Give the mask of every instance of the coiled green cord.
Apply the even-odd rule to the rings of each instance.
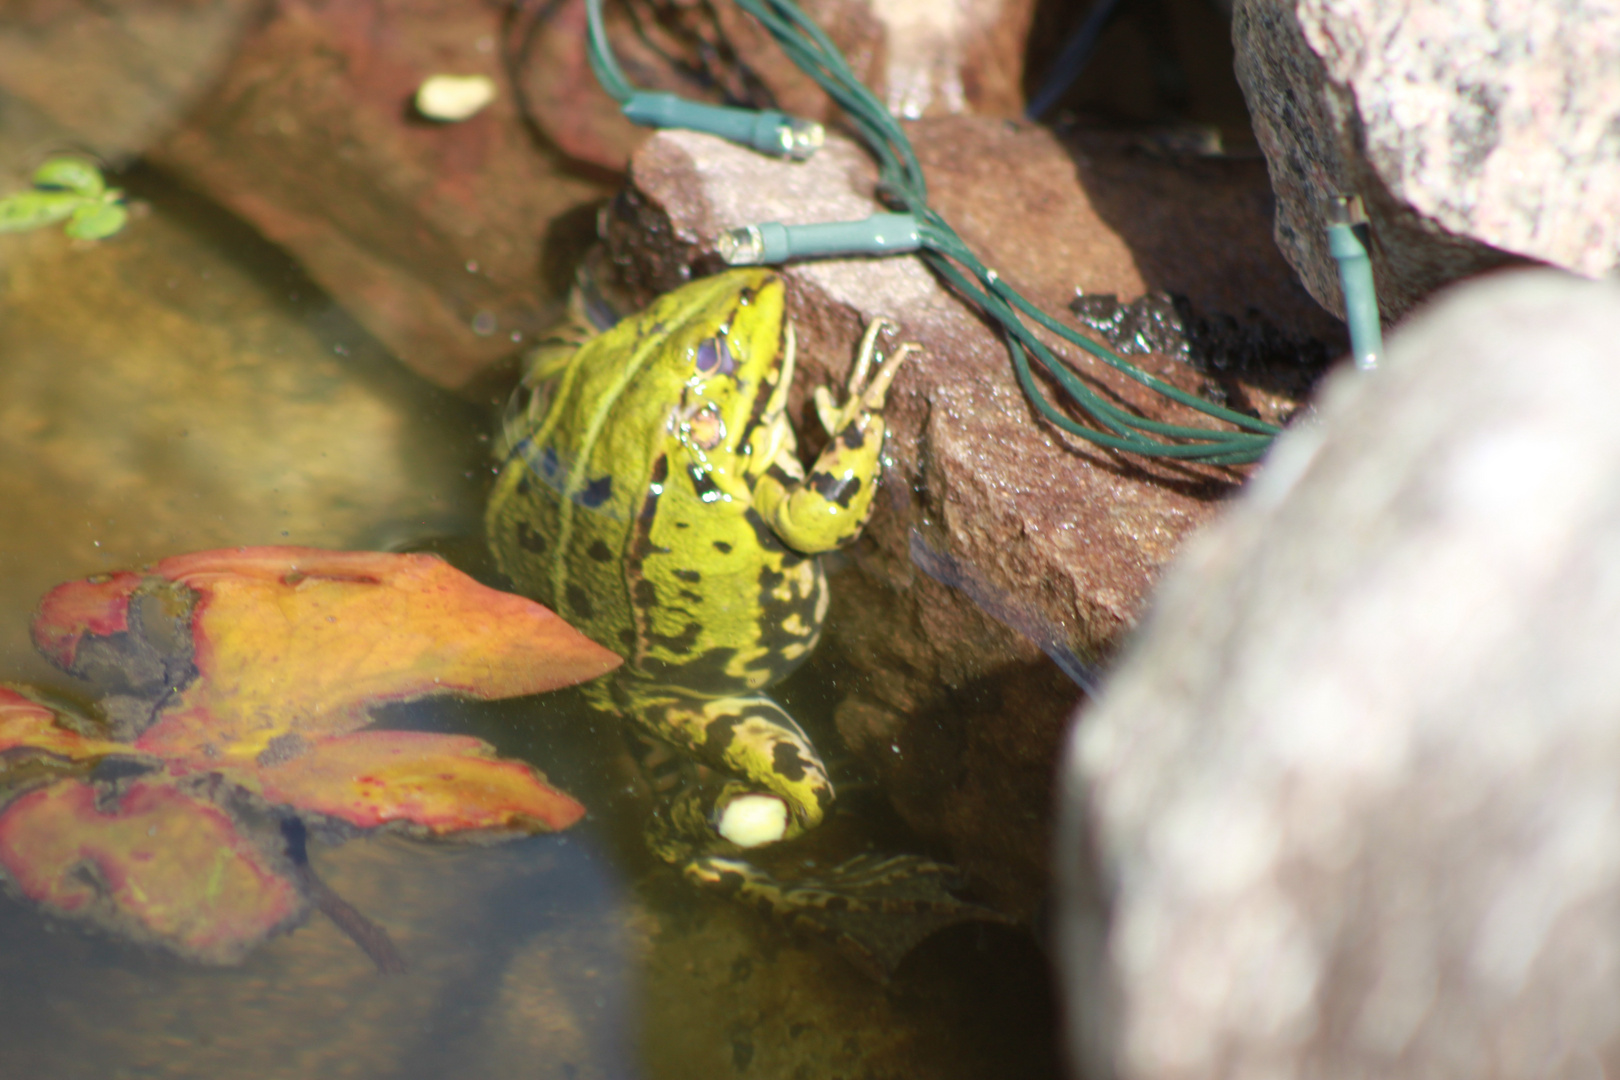
[[[944,219],[928,206],[925,180],[911,143],[899,123],[855,75],[834,43],[790,0],[737,0],[738,5],[759,20],[792,60],[838,104],[879,163],[879,193],[914,217],[921,257],[960,295],[977,306],[1002,327],[1020,386],[1042,417],[1062,430],[1109,449],[1154,457],[1222,465],[1252,462],[1264,454],[1280,427],[1203,400],[1141,370],[1110,350],[1042,312],[979,260]],[[1141,418],[1104,400],[1036,335],[1025,318],[1167,398],[1241,430],[1231,431],[1166,423]],[[591,63],[608,92],[623,101],[635,93],[613,59],[601,21],[600,0],[588,0]],[[1031,354],[1059,386],[1063,394],[1094,421],[1094,426],[1079,423],[1049,399],[1036,380],[1030,362]],[[897,215],[876,215],[891,225]],[[899,250],[891,246],[876,253]]]

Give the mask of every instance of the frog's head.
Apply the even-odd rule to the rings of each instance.
[[[711,279],[713,286],[694,295],[681,327],[673,333],[667,362],[678,365],[684,389],[673,422],[679,426],[682,439],[694,453],[711,458],[749,454],[755,433],[772,426],[783,409],[792,373],[791,345],[784,342],[784,284],[772,270],[752,268],[732,271]]]

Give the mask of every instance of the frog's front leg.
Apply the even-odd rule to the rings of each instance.
[[[868,327],[848,383],[848,397],[842,408],[833,404],[824,387],[817,390],[816,401],[819,417],[830,438],[806,478],[790,436],[780,440],[773,461],[753,488],[754,507],[786,545],[807,554],[833,550],[852,541],[863,529],[871,513],[873,496],[880,472],[885,427],[882,412],[890,384],[902,363],[922,347],[913,343],[902,344],[872,371],[879,332],[896,326],[887,319],[877,319]]]
[[[824,765],[807,736],[781,707],[761,693],[708,698],[671,693],[641,700],[633,708],[637,720],[649,733],[687,749],[701,762],[732,778],[697,814],[690,807],[676,814],[686,844],[704,848],[715,833],[740,847],[753,847],[794,837],[819,824],[835,796]]]

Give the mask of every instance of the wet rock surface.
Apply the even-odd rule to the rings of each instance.
[[[442,386],[460,388],[555,319],[577,247],[575,236],[588,238],[593,204],[611,190],[601,177],[582,172],[525,127],[501,70],[499,9],[439,0],[360,0],[337,5],[282,4],[244,40],[225,77],[179,131],[153,150],[151,159],[237,214],[297,258],[306,271],[402,362]],[[412,102],[420,83],[435,74],[485,75],[504,89],[486,109],[462,123],[438,123],[415,115]]]
[[[1372,255],[1384,316],[1391,321],[1445,283],[1518,259],[1538,260],[1596,277],[1611,271],[1620,255],[1620,17],[1607,7],[1578,7],[1557,13],[1539,5],[1502,2],[1455,9],[1391,0],[1371,4],[1238,0],[1233,25],[1237,69],[1278,197],[1277,240],[1313,295],[1330,310],[1342,311],[1342,297],[1324,233],[1326,201],[1338,194],[1360,194],[1366,203],[1376,241]]]
[[[138,154],[173,127],[219,77],[250,25],[268,5],[264,0],[132,0],[109,6],[88,0],[54,0],[44,3],[0,2],[0,129],[14,126],[10,113],[27,110],[41,121],[36,137],[121,162]]]
[[[1610,419],[1620,287],[1541,271],[1506,274],[1452,291],[1390,338],[1386,365],[1372,378],[1343,373],[1325,389],[1316,424],[1288,433],[1248,492],[1182,553],[1100,705],[1083,718],[1065,768],[1065,830],[1060,846],[1072,1034],[1082,1036],[1091,1075],[1154,1078],[1260,1074],[1275,1076],[1599,1075],[1620,1061],[1620,940],[1620,815],[1612,780],[1620,761],[1620,688],[1613,676],[1620,598],[1613,569],[1620,549],[1620,437]]]
[[[1241,478],[1239,471],[1118,459],[1040,425],[1017,387],[1001,340],[911,259],[806,262],[786,270],[799,337],[800,372],[791,409],[801,420],[814,385],[840,385],[864,324],[878,315],[895,318],[927,351],[903,370],[889,399],[892,464],[877,517],[835,581],[828,648],[858,674],[840,683],[839,731],[858,759],[880,779],[909,823],[942,845],[1004,909],[1027,917],[1046,881],[1048,795],[1061,731],[1079,692],[1031,643],[993,621],[960,592],[919,572],[909,555],[913,534],[1024,610],[1085,657],[1106,658],[1134,622],[1143,597],[1185,534],[1205,522]],[[1302,293],[1270,241],[1265,179],[1259,162],[1166,159],[1133,150],[1129,140],[1080,133],[1067,145],[1045,131],[1000,121],[961,118],[921,122],[910,129],[930,181],[931,199],[991,265],[1049,311],[1061,312],[1079,289],[1132,299],[1155,287],[1177,290],[1211,311],[1261,312],[1294,335],[1336,339],[1336,326]],[[717,266],[712,245],[719,230],[755,221],[803,222],[862,218],[873,211],[871,166],[859,149],[839,139],[804,164],[774,163],[704,136],[664,132],[633,161],[631,186],[612,208],[596,275],[635,304]],[[1168,416],[1163,403],[1082,358],[1079,369],[1148,415]],[[1228,397],[1275,419],[1295,402],[1258,382],[1232,382]],[[1205,385],[1200,373],[1157,354],[1144,359],[1149,370],[1191,390]],[[1300,370],[1272,371],[1268,386],[1299,385]],[[812,423],[800,423],[801,438],[812,450],[821,443]]]

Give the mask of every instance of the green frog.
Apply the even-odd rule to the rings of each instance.
[[[817,556],[853,542],[870,516],[882,465],[885,398],[897,371],[920,346],[906,343],[881,357],[877,341],[888,320],[875,320],[864,337],[841,404],[822,386],[813,396],[829,441],[806,474],[785,410],[795,365],[795,338],[778,274],[752,267],[697,280],[657,300],[641,313],[573,346],[542,349],[533,358],[503,431],[503,463],[489,503],[486,530],[498,564],[518,587],[627,660],[616,673],[586,687],[593,705],[624,717],[703,780],[680,783],[649,829],[649,841],[659,855],[675,863],[793,838],[820,823],[835,795],[822,759],[801,728],[765,691],[803,663],[817,644],[828,605],[827,581]]]

